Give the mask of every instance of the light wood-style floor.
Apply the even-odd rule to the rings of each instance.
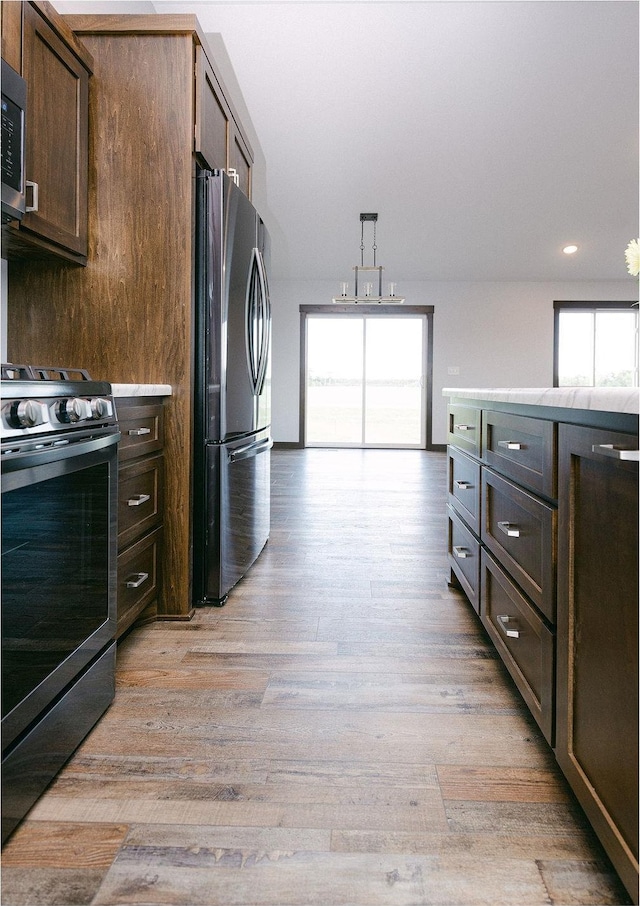
[[[4,849],[2,903],[6,906],[53,904],[227,906],[446,906],[582,906],[630,902],[555,766],[554,760],[464,596],[446,586],[445,455],[413,451],[307,450],[274,453],[272,536],[258,562],[221,609],[202,609],[190,624],[161,623],[136,629],[120,644],[116,701]]]

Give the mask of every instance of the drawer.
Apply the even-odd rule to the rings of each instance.
[[[117,399],[116,404],[119,425],[122,436],[119,446],[118,460],[122,462],[161,450],[163,445],[163,403],[159,402],[137,398]]]
[[[482,521],[481,540],[551,623],[555,623],[556,601],[556,579],[557,509],[546,503],[485,467],[482,471]]]
[[[118,476],[118,548],[121,549],[152,529],[162,522],[163,506],[163,457],[159,455],[120,466]]]
[[[117,582],[117,638],[130,626],[148,605],[158,598],[160,591],[160,566],[162,529],[158,528],[118,555]]]
[[[557,439],[557,427],[555,423],[541,419],[535,419],[488,410],[484,410],[482,420],[482,440],[483,460],[495,470],[536,492],[552,499],[557,497],[556,445]]]
[[[481,619],[496,648],[549,744],[554,745],[554,671],[555,637],[519,589],[487,552],[481,551]]]
[[[448,447],[448,492],[449,504],[458,512],[473,531],[478,535],[480,534],[480,504],[481,496],[480,463],[453,447]]]
[[[448,443],[476,456],[480,456],[480,441],[481,409],[452,403],[448,408]]]
[[[452,570],[476,612],[479,612],[480,544],[477,538],[463,522],[452,507],[448,505],[448,559]]]

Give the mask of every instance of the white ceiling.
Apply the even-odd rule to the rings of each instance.
[[[479,0],[311,2],[307,0],[110,3],[54,2],[60,11],[196,13],[204,31],[222,38],[266,160],[266,194],[262,203],[274,237],[274,276],[283,279],[326,279],[344,281],[359,260],[360,212],[378,212],[378,263],[385,265],[385,276],[400,285],[409,280],[583,280],[627,278],[623,250],[638,231],[638,3],[633,0]],[[580,246],[572,258],[560,251],[569,242]]]

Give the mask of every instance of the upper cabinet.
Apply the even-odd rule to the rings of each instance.
[[[194,134],[195,138],[194,151],[201,164],[209,169],[225,169],[245,194],[251,198],[251,171],[252,153],[248,143],[227,101],[219,79],[201,45],[195,45],[195,123]]]
[[[32,257],[57,256],[79,264],[86,264],[88,249],[88,124],[89,80],[93,64],[92,57],[49,3],[35,2],[15,3],[3,3],[2,29],[2,52],[6,60],[21,73],[27,84],[26,147],[27,211],[20,223],[13,221],[3,231],[4,254],[8,257]]]

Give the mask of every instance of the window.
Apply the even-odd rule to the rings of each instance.
[[[600,303],[554,302],[555,321],[554,332],[554,386],[638,386],[638,308],[627,302],[618,303],[612,302]]]

